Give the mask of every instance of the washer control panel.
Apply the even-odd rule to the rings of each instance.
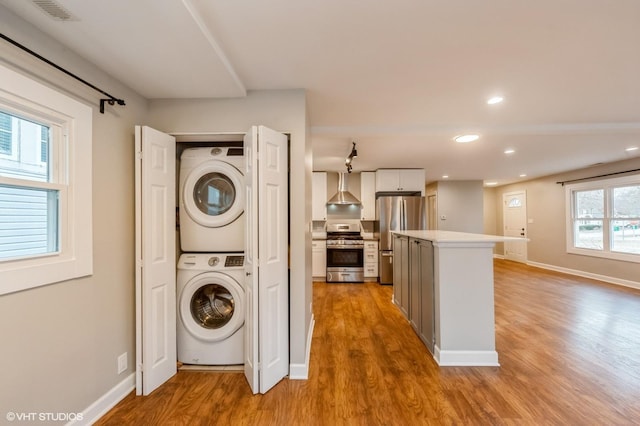
[[[225,263],[225,267],[242,267],[244,264],[244,255],[231,255],[226,257]]]

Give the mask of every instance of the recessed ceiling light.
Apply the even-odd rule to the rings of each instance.
[[[474,141],[478,139],[479,139],[479,135],[473,134],[469,134],[467,135],[463,135],[457,136],[453,139],[457,142],[462,143],[466,143]]]
[[[492,181],[490,182],[486,182],[486,185],[489,186],[493,186],[497,185],[498,182]]]
[[[629,152],[634,151],[639,149],[638,147],[634,146],[635,147],[630,147],[625,150],[625,151]]]
[[[504,152],[504,154],[511,154],[515,153],[515,150],[513,149],[506,149]]]
[[[519,177],[525,177],[528,175],[526,174],[522,173],[524,174],[520,174]]]
[[[505,99],[501,96],[496,96],[492,97],[487,100],[487,104],[491,105],[500,103]]]
[[[448,179],[449,177],[449,175],[443,175],[442,178],[444,179]]]

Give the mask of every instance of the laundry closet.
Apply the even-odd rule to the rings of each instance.
[[[253,126],[247,133],[207,134],[166,134],[148,127],[136,126],[136,231],[137,275],[136,294],[137,328],[137,394],[148,394],[176,372],[176,362],[198,366],[238,366],[242,368],[254,393],[265,392],[288,373],[288,352],[287,207],[288,195],[287,136],[262,126]]]
[[[246,308],[244,281],[245,237],[245,161],[242,134],[239,141],[230,141],[231,137],[202,135],[196,137],[176,136],[177,182],[177,237],[179,244],[176,286],[177,308],[177,361],[186,365],[227,366],[241,366],[244,362],[244,327]]]

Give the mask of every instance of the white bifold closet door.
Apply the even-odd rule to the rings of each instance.
[[[176,270],[175,247],[175,138],[145,126],[135,126],[136,161],[135,165],[136,243],[136,395],[147,395],[177,373],[176,328]]]
[[[289,353],[288,286],[288,184],[287,139],[285,135],[262,126],[253,126],[244,137],[245,160],[247,165],[245,178],[247,185],[246,204],[247,224],[245,256],[247,312],[245,327],[245,375],[253,393],[265,393],[288,374]]]

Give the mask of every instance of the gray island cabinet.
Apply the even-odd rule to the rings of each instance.
[[[440,366],[499,366],[495,344],[493,258],[493,248],[496,242],[513,241],[528,241],[523,238],[518,238],[447,231],[394,231],[394,264],[393,301],[399,308]]]

